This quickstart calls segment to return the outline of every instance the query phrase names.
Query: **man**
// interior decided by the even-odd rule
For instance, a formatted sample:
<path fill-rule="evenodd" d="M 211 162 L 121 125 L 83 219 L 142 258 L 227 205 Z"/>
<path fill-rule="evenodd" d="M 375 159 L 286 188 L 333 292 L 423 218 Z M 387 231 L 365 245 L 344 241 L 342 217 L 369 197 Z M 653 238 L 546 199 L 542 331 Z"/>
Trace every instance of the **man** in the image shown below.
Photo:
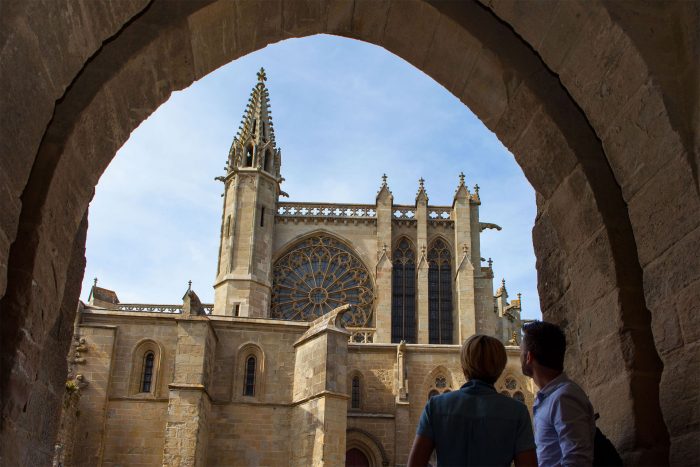
<path fill-rule="evenodd" d="M 524 335 L 521 344 L 521 361 L 523 374 L 532 378 L 539 389 L 533 406 L 536 447 L 539 466 L 592 466 L 595 426 L 593 409 L 584 391 L 566 376 L 563 370 L 566 341 L 564 333 L 558 326 L 551 323 L 536 321 L 523 326 Z"/>

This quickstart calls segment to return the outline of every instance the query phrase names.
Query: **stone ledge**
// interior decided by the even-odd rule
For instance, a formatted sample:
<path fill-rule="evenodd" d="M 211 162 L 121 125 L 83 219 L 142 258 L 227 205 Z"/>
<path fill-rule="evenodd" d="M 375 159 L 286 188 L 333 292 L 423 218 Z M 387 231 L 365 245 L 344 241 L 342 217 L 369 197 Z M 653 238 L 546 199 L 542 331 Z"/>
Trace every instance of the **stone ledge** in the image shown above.
<path fill-rule="evenodd" d="M 396 415 L 385 413 L 370 413 L 356 412 L 348 411 L 348 418 L 358 418 L 381 419 L 394 419 Z"/>
<path fill-rule="evenodd" d="M 324 390 L 319 393 L 312 395 L 291 403 L 290 406 L 293 407 L 303 404 L 312 400 L 317 399 L 323 397 L 340 399 L 345 400 L 349 400 L 350 396 L 347 394 Z"/>
<path fill-rule="evenodd" d="M 140 397 L 135 396 L 112 396 L 108 397 L 108 401 L 118 401 L 141 402 L 148 402 L 167 403 L 169 400 L 169 398 Z"/>

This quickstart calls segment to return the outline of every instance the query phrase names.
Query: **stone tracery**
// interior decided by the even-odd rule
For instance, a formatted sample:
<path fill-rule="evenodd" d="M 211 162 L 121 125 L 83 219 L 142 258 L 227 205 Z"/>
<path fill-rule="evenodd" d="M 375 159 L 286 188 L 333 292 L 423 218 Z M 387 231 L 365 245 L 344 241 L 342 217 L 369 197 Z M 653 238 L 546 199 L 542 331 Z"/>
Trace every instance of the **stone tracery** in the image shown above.
<path fill-rule="evenodd" d="M 371 278 L 369 272 L 360 259 L 347 246 L 327 235 L 316 235 L 298 243 L 275 263 L 273 271 L 273 284 L 271 306 L 271 317 L 294 320 L 312 320 L 346 303 L 354 305 L 352 311 L 344 314 L 343 319 L 347 326 L 366 327 L 371 325 L 374 296 Z"/>

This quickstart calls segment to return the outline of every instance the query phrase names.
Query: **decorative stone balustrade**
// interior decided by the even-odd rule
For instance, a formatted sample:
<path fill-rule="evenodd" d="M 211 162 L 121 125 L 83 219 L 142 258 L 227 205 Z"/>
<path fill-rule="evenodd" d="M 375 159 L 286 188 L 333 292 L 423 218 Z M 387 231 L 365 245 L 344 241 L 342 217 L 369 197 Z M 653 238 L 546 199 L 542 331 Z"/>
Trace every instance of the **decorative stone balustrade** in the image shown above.
<path fill-rule="evenodd" d="M 155 313 L 178 314 L 182 313 L 183 305 L 146 304 L 116 304 L 113 309 L 118 311 L 135 312 Z M 209 315 L 212 313 L 214 305 L 212 304 L 202 304 L 205 314 Z"/>
<path fill-rule="evenodd" d="M 429 221 L 451 221 L 451 207 L 447 206 L 428 206 L 427 211 L 427 216 Z M 412 205 L 394 205 L 392 214 L 394 219 L 403 220 L 414 220 L 416 215 L 416 208 Z"/>
<path fill-rule="evenodd" d="M 314 217 L 323 218 L 347 218 L 374 219 L 376 215 L 375 205 L 343 204 L 307 203 L 303 202 L 296 203 L 292 202 L 282 202 L 278 203 L 277 216 L 282 217 L 293 217 L 310 218 Z"/>
<path fill-rule="evenodd" d="M 346 328 L 351 334 L 349 338 L 349 343 L 373 343 L 374 333 L 375 335 L 376 329 L 374 328 Z"/>
<path fill-rule="evenodd" d="M 428 206 L 428 210 L 427 214 L 429 220 L 436 221 L 447 221 L 451 220 L 451 212 L 453 210 L 449 207 L 444 207 Z"/>

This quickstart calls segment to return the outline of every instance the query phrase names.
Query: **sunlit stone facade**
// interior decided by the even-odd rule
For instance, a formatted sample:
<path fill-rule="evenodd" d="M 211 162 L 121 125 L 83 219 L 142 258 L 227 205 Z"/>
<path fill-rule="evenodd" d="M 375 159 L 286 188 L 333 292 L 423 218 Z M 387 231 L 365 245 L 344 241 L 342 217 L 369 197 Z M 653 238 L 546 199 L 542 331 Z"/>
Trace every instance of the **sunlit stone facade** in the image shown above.
<path fill-rule="evenodd" d="M 81 374 L 80 400 L 69 407 L 79 409 L 78 421 L 62 428 L 61 454 L 64 465 L 343 465 L 347 460 L 368 465 L 405 465 L 419 416 L 428 397 L 459 388 L 464 381 L 459 362 L 460 343 L 475 332 L 496 336 L 507 345 L 509 361 L 496 389 L 532 406 L 532 384 L 520 375 L 516 332 L 520 327 L 520 299 L 510 300 L 503 280 L 494 295 L 492 262 L 482 258 L 479 237 L 483 229 L 500 227 L 479 220 L 479 186 L 469 189 L 460 173 L 452 206 L 430 206 L 424 180 L 420 180 L 414 204 L 395 204 L 385 176 L 373 205 L 281 201 L 282 155 L 275 141 L 265 74 L 261 69 L 238 134 L 234 138 L 223 177 L 224 196 L 214 304 L 204 305 L 190 288 L 179 305 L 120 304 L 115 292 L 94 285 L 88 304 L 80 306 L 76 342 L 69 359 L 75 373 Z"/>

